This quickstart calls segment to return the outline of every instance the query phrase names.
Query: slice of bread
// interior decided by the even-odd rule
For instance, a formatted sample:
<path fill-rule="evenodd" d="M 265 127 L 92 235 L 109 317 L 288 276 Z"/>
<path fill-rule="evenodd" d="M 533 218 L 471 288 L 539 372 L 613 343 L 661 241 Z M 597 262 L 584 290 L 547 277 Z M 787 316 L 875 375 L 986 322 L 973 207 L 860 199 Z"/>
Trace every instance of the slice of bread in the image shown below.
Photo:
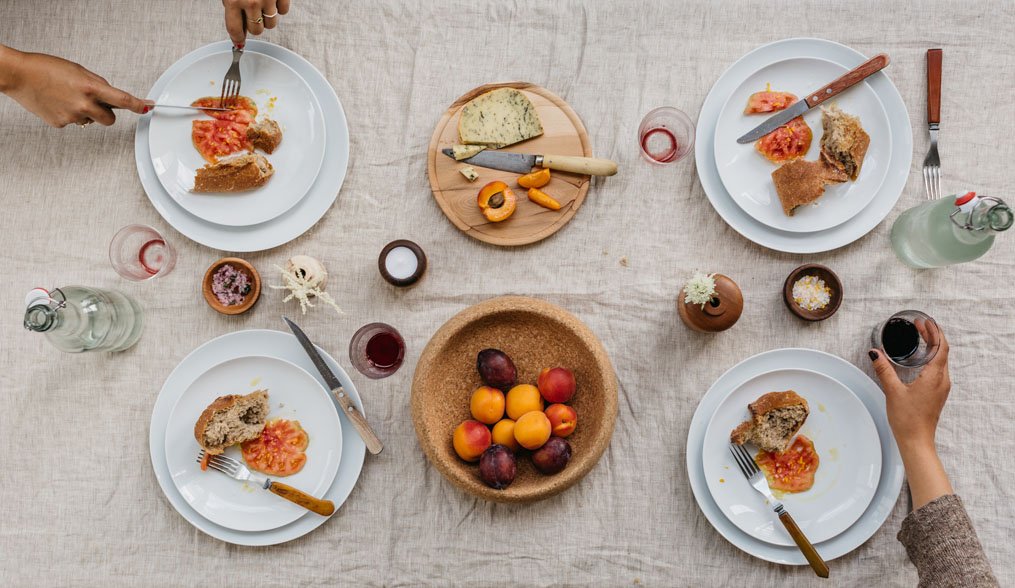
<path fill-rule="evenodd" d="M 751 443 L 766 451 L 778 453 L 788 448 L 810 413 L 806 400 L 791 390 L 781 392 L 771 392 L 763 395 L 748 405 L 751 418 L 737 426 L 731 433 L 731 442 L 738 445 Z"/>
<path fill-rule="evenodd" d="M 859 118 L 842 111 L 835 105 L 827 107 L 822 107 L 822 118 L 823 134 L 821 140 L 821 156 L 830 165 L 843 172 L 852 180 L 856 180 L 860 172 L 864 158 L 870 143 L 870 137 L 862 127 Z"/>
<path fill-rule="evenodd" d="M 844 182 L 847 178 L 846 173 L 821 161 L 810 161 L 799 159 L 783 165 L 772 172 L 771 176 L 784 212 L 788 216 L 793 216 L 796 207 L 812 203 L 823 195 L 826 184 Z"/>
<path fill-rule="evenodd" d="M 269 161 L 260 154 L 248 153 L 237 157 L 206 165 L 197 171 L 193 191 L 197 193 L 229 193 L 250 190 L 264 185 L 275 171 Z"/>
<path fill-rule="evenodd" d="M 272 154 L 282 140 L 282 132 L 277 122 L 266 117 L 248 126 L 246 133 L 248 139 L 254 147 L 263 151 L 268 154 Z"/>
<path fill-rule="evenodd" d="M 228 447 L 258 437 L 263 429 L 269 412 L 268 394 L 266 390 L 258 390 L 246 395 L 228 395 L 219 397 L 204 410 L 195 424 L 194 435 L 199 445 L 210 454 L 220 454 Z"/>

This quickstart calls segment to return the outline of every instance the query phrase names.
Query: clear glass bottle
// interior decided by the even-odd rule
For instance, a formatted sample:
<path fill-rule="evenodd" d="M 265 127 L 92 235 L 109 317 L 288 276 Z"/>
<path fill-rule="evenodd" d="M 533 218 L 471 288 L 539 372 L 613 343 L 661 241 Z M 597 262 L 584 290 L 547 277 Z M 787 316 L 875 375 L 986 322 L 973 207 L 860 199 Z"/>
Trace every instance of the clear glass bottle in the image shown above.
<path fill-rule="evenodd" d="M 992 197 L 981 197 L 971 192 L 959 197 L 951 196 L 923 203 L 903 212 L 892 226 L 891 240 L 894 251 L 901 261 L 914 268 L 935 268 L 974 260 L 985 254 L 992 246 L 996 234 L 1011 228 L 1014 214 L 1002 200 Z"/>
<path fill-rule="evenodd" d="M 119 291 L 77 286 L 67 286 L 50 292 L 43 289 L 33 290 L 28 296 L 24 322 L 25 329 L 44 333 L 49 341 L 61 351 L 73 353 L 88 351 L 122 351 L 134 345 L 140 337 L 143 329 L 143 311 L 134 299 Z"/>

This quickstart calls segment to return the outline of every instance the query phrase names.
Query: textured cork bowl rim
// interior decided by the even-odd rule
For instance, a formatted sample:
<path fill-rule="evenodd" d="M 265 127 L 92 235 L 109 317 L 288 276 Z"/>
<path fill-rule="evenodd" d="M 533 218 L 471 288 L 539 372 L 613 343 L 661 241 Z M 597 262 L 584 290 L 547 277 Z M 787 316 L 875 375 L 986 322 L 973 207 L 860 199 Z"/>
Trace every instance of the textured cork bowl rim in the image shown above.
<path fill-rule="evenodd" d="M 208 305 L 218 312 L 227 315 L 236 315 L 241 314 L 252 308 L 257 301 L 261 292 L 261 282 L 259 274 L 252 264 L 242 259 L 233 257 L 226 257 L 216 261 L 209 266 L 203 278 L 202 289 L 204 298 Z M 238 305 L 228 306 L 221 304 L 216 297 L 212 289 L 212 281 L 214 274 L 224 264 L 230 264 L 249 275 L 252 283 L 252 288 L 242 304 Z"/>
<path fill-rule="evenodd" d="M 566 490 L 582 479 L 598 462 L 612 438 L 618 407 L 617 381 L 612 365 L 601 343 L 587 326 L 571 314 L 557 306 L 541 300 L 519 296 L 506 296 L 488 300 L 468 308 L 453 317 L 435 333 L 421 354 L 413 380 L 411 396 L 411 413 L 418 440 L 427 458 L 445 478 L 467 493 L 495 502 L 526 503 L 545 499 Z M 580 352 L 594 373 L 594 385 L 583 386 L 580 379 L 578 393 L 596 393 L 586 401 L 595 404 L 599 417 L 595 423 L 584 422 L 579 411 L 579 427 L 590 427 L 591 433 L 583 438 L 581 445 L 574 443 L 572 458 L 566 469 L 553 476 L 532 476 L 525 480 L 519 479 L 505 490 L 495 490 L 484 485 L 478 476 L 478 466 L 459 460 L 449 448 L 454 424 L 449 425 L 436 407 L 448 401 L 428 382 L 443 370 L 448 362 L 455 362 L 451 369 L 461 369 L 461 358 L 450 351 L 455 339 L 470 330 L 479 329 L 493 317 L 500 315 L 510 316 L 519 314 L 532 315 L 551 334 L 559 333 L 580 340 L 584 348 Z M 470 382 L 463 385 L 461 404 L 467 409 Z M 519 472 L 523 461 L 529 457 L 519 456 Z"/>

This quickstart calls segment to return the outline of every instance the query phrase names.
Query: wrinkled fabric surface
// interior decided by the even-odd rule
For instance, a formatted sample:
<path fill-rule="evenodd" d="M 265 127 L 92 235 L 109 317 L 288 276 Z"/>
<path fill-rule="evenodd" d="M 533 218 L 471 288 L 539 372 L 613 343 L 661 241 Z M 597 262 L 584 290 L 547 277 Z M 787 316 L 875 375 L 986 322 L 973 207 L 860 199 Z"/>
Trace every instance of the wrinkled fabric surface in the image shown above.
<path fill-rule="evenodd" d="M 335 87 L 349 119 L 352 152 L 347 180 L 334 207 L 304 236 L 273 250 L 245 256 L 272 282 L 273 266 L 298 253 L 322 259 L 332 275 L 328 288 L 347 314 L 317 308 L 299 322 L 341 361 L 354 330 L 375 319 L 395 324 L 407 341 L 406 365 L 393 377 L 373 382 L 354 374 L 371 421 L 387 446 L 380 456 L 368 456 L 358 485 L 333 519 L 300 540 L 269 548 L 238 548 L 203 535 L 173 510 L 156 483 L 148 453 L 148 420 L 162 381 L 187 353 L 210 338 L 242 328 L 281 328 L 279 314 L 299 312 L 270 289 L 250 314 L 225 318 L 201 300 L 200 276 L 222 253 L 189 242 L 163 222 L 143 193 L 132 156 L 136 115 L 120 112 L 115 127 L 52 129 L 0 96 L 1 312 L 7 327 L 1 362 L 0 580 L 11 586 L 144 585 L 384 585 L 463 584 L 708 586 L 838 585 L 913 586 L 918 577 L 896 536 L 908 507 L 904 494 L 880 532 L 853 552 L 831 563 L 832 584 L 818 582 L 809 569 L 768 564 L 739 551 L 715 532 L 696 506 L 684 466 L 687 428 L 701 395 L 728 367 L 754 354 L 780 347 L 809 347 L 841 355 L 871 374 L 865 350 L 871 327 L 896 310 L 918 307 L 938 319 L 950 341 L 953 389 L 938 430 L 940 452 L 1002 586 L 1015 584 L 1010 548 L 1015 531 L 1015 404 L 1012 324 L 1015 235 L 1003 235 L 985 259 L 961 267 L 919 272 L 902 267 L 889 248 L 889 228 L 899 212 L 924 200 L 920 167 L 929 142 L 925 130 L 925 50 L 944 47 L 941 153 L 944 192 L 974 190 L 1012 200 L 1015 112 L 1010 105 L 1015 67 L 1015 9 L 1009 1 L 887 0 L 829 3 L 776 0 L 740 3 L 647 1 L 297 1 L 279 28 L 261 37 L 296 51 L 317 66 Z M 695 119 L 707 92 L 726 67 L 759 44 L 791 36 L 815 36 L 842 42 L 869 56 L 884 50 L 893 58 L 888 74 L 905 99 L 915 136 L 910 179 L 894 211 L 866 237 L 836 251 L 815 255 L 785 255 L 756 246 L 725 225 L 706 200 L 691 159 L 660 169 L 641 161 L 635 136 L 641 117 L 654 106 L 675 105 Z M 426 462 L 409 417 L 409 389 L 418 354 L 439 325 L 470 304 L 505 293 L 538 296 L 567 308 L 591 327 L 611 355 L 621 386 L 620 410 L 612 443 L 596 468 L 579 485 L 550 500 L 526 506 L 490 505 L 459 492 Z M 621 173 L 594 184 L 582 209 L 561 232 L 535 245 L 510 250 L 484 245 L 458 232 L 434 203 L 426 177 L 425 152 L 435 124 L 450 103 L 474 86 L 502 80 L 526 80 L 545 86 L 568 101 L 585 122 L 596 155 L 619 161 Z M 173 2 L 8 0 L 2 3 L 0 43 L 70 58 L 142 97 L 165 69 L 193 48 L 226 38 L 218 1 Z M 147 327 L 138 345 L 125 353 L 64 355 L 21 327 L 24 295 L 30 287 L 71 284 L 118 288 L 135 296 L 145 308 Z M 744 289 L 745 313 L 733 330 L 713 337 L 692 333 L 679 322 L 673 302 L 682 283 L 696 269 L 729 274 Z M 174 273 L 151 283 L 128 283 L 110 270 L 106 247 L 117 228 L 138 221 L 165 230 L 180 254 Z M 825 263 L 844 281 L 845 301 L 833 319 L 810 325 L 791 317 L 781 299 L 783 279 L 803 262 Z M 427 252 L 431 266 L 423 282 L 409 291 L 392 289 L 377 273 L 377 253 L 395 238 L 415 239 Z"/>

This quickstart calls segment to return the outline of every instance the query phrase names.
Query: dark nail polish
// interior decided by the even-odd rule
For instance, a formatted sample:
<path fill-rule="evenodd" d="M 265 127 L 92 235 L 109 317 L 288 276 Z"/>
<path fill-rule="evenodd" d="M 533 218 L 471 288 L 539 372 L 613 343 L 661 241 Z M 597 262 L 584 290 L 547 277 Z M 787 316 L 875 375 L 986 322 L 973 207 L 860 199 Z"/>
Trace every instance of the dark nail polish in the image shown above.
<path fill-rule="evenodd" d="M 878 352 L 874 351 L 875 350 L 871 350 L 867 353 L 871 361 L 875 361 L 877 360 L 879 356 Z"/>

